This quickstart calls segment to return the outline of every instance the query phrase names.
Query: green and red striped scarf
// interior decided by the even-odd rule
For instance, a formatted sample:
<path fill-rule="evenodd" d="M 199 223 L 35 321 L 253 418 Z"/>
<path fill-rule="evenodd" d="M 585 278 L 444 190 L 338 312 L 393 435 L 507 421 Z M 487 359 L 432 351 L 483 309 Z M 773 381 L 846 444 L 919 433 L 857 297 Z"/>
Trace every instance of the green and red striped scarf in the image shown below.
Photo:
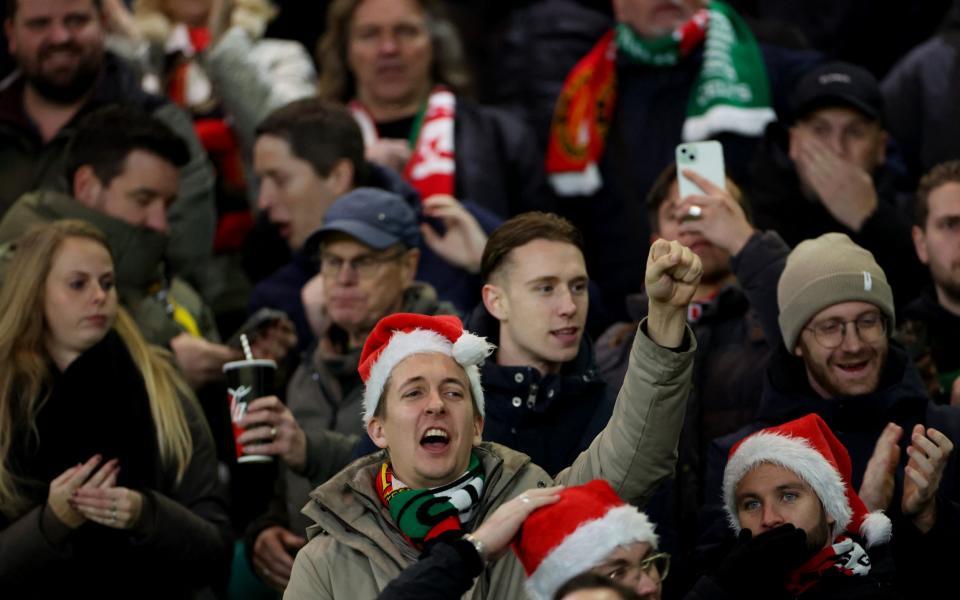
<path fill-rule="evenodd" d="M 422 549 L 424 544 L 448 532 L 458 533 L 471 518 L 482 494 L 485 476 L 479 458 L 472 452 L 466 472 L 451 483 L 431 489 L 411 489 L 395 477 L 391 464 L 387 462 L 382 465 L 375 478 L 375 485 L 381 499 L 401 531 L 416 548 Z"/>

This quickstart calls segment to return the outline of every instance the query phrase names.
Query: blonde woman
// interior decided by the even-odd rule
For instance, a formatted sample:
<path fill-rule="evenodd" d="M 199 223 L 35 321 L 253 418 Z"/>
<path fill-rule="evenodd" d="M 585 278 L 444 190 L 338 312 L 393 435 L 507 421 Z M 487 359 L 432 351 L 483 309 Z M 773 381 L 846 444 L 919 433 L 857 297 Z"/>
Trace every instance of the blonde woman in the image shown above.
<path fill-rule="evenodd" d="M 127 313 L 118 307 L 112 256 L 100 231 L 82 221 L 62 220 L 29 231 L 20 241 L 0 294 L 0 588 L 6 597 L 63 597 L 95 590 L 98 597 L 186 597 L 222 582 L 231 549 L 229 524 L 219 486 L 212 439 L 194 398 L 163 350 L 148 345 Z"/>

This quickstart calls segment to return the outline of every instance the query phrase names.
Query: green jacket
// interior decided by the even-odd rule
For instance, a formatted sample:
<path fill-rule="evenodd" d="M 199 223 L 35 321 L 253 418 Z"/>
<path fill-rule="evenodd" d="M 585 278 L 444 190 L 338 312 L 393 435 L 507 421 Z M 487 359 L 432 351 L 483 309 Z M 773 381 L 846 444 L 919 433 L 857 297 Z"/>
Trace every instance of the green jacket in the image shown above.
<path fill-rule="evenodd" d="M 40 189 L 53 189 L 68 193 L 70 188 L 65 176 L 66 161 L 77 123 L 85 113 L 108 104 L 121 103 L 142 109 L 164 123 L 187 143 L 190 153 L 190 162 L 180 169 L 180 185 L 178 197 L 169 210 L 170 239 L 168 257 L 174 272 L 196 284 L 203 283 L 212 249 L 215 226 L 214 174 L 206 153 L 195 134 L 192 121 L 186 113 L 165 99 L 145 93 L 132 70 L 109 53 L 104 60 L 103 72 L 87 105 L 50 140 L 44 143 L 22 107 L 23 81 L 18 77 L 7 80 L 0 92 L 0 185 L 0 217 L 23 194 Z"/>
<path fill-rule="evenodd" d="M 661 480 L 672 474 L 676 460 L 678 441 L 690 388 L 695 346 L 692 331 L 687 330 L 688 348 L 676 352 L 656 346 L 643 331 L 644 321 L 633 345 L 631 362 L 609 423 L 573 464 L 554 479 L 524 455 L 494 443 L 484 442 L 477 449 L 487 476 L 479 507 L 467 528 L 471 531 L 503 503 L 529 489 L 559 483 L 572 487 L 597 478 L 607 479 L 622 498 L 643 507 Z M 308 530 L 310 542 L 298 552 L 284 600 L 330 600 L 344 598 L 375 598 L 391 579 L 418 559 L 419 553 L 405 540 L 374 489 L 375 473 L 386 457 L 382 451 L 356 461 L 314 491 L 303 511 L 317 523 Z M 509 553 L 485 571 L 465 598 L 472 600 L 523 598 L 524 570 L 513 554 Z"/>
<path fill-rule="evenodd" d="M 170 316 L 170 301 L 186 310 L 196 323 L 200 334 L 209 341 L 218 342 L 219 338 L 213 316 L 196 291 L 182 279 L 174 278 L 168 286 L 164 286 L 163 259 L 169 240 L 167 236 L 141 227 L 135 227 L 105 214 L 88 208 L 68 195 L 54 191 L 41 191 L 24 195 L 6 213 L 0 221 L 0 270 L 5 273 L 8 262 L 15 251 L 18 238 L 31 226 L 63 219 L 79 219 L 95 225 L 106 235 L 114 256 L 117 287 L 120 303 L 130 312 L 148 341 L 157 345 L 168 346 L 170 339 L 186 330 Z"/>

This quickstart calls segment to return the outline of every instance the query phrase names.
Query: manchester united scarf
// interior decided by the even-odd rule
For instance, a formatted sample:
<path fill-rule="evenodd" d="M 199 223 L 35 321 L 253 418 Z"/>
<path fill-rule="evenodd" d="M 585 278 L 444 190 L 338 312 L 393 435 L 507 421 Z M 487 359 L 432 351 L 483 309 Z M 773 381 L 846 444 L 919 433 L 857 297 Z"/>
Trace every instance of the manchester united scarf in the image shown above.
<path fill-rule="evenodd" d="M 670 35 L 651 40 L 642 38 L 622 22 L 605 35 L 568 75 L 556 104 L 547 151 L 546 167 L 551 183 L 558 194 L 565 196 L 593 193 L 602 185 L 597 165 L 604 149 L 607 135 L 616 107 L 616 60 L 668 69 L 700 46 L 704 46 L 703 64 L 687 102 L 682 138 L 686 141 L 706 139 L 720 132 L 730 132 L 757 137 L 775 117 L 771 104 L 769 86 L 761 53 L 755 39 L 746 24 L 733 9 L 724 3 L 715 1 L 696 13 Z"/>

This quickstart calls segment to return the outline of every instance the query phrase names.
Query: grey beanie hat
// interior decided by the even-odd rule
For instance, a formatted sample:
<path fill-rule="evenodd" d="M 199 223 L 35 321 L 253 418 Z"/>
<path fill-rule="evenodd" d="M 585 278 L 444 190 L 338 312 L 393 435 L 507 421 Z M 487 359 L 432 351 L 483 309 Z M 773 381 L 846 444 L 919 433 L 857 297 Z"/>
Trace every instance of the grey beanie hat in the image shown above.
<path fill-rule="evenodd" d="M 800 334 L 810 319 L 827 307 L 847 301 L 863 301 L 877 306 L 889 321 L 891 331 L 895 324 L 893 295 L 885 274 L 869 251 L 855 244 L 847 235 L 839 233 L 827 233 L 815 239 L 803 241 L 788 256 L 784 270 L 779 280 L 777 291 L 779 311 L 779 320 L 784 342 L 788 351 L 793 352 Z"/>

